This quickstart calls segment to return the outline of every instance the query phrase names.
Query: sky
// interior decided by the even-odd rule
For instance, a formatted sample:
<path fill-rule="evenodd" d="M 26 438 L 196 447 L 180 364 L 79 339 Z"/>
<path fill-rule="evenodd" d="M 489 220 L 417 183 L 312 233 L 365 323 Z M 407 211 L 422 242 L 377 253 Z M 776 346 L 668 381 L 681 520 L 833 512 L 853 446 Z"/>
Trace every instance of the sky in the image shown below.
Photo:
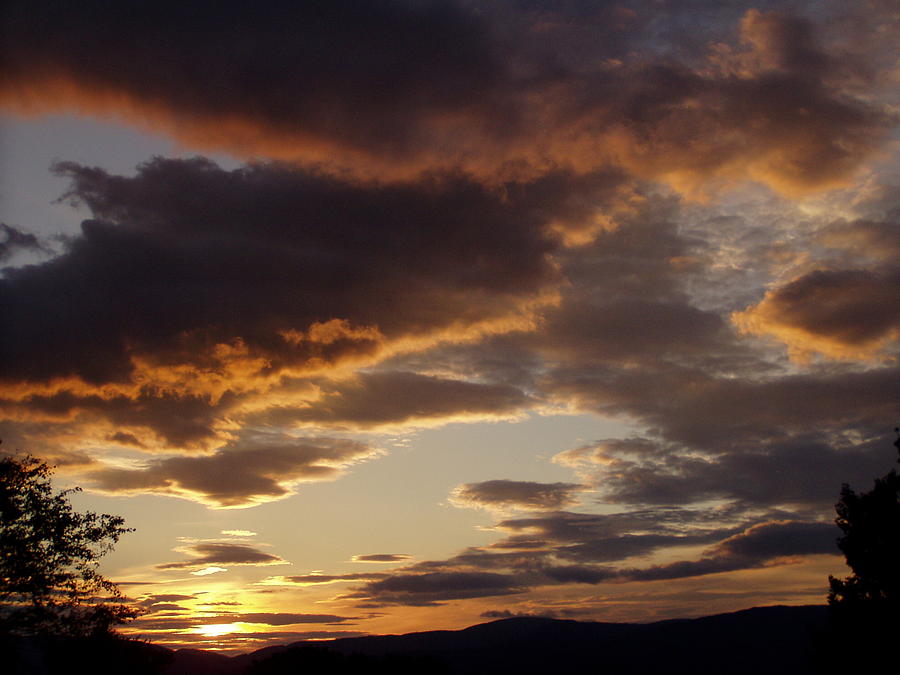
<path fill-rule="evenodd" d="M 124 630 L 158 644 L 238 651 L 295 640 L 456 628 L 520 614 L 607 621 L 654 621 L 767 605 L 824 603 L 829 575 L 846 575 L 832 512 L 843 482 L 864 490 L 894 465 L 893 429 L 900 421 L 900 208 L 898 10 L 890 0 L 767 2 L 584 0 L 235 2 L 10 0 L 0 13 L 0 434 L 5 452 L 29 452 L 55 465 L 58 486 L 79 485 L 76 507 L 123 516 L 131 528 L 100 568 L 144 614 Z"/>

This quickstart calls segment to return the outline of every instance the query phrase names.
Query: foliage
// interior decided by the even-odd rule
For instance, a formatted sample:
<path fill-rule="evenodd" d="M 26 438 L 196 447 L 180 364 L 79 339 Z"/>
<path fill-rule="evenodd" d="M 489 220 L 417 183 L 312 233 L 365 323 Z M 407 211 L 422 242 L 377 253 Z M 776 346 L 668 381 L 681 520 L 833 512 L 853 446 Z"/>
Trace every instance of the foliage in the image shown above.
<path fill-rule="evenodd" d="M 829 577 L 830 589 L 828 596 L 830 610 L 829 623 L 813 643 L 814 659 L 818 672 L 844 675 L 849 672 L 876 672 L 882 665 L 883 655 L 893 648 L 900 623 L 900 478 L 895 470 L 876 480 L 872 490 L 858 494 L 845 483 L 842 488 L 840 501 L 834 506 L 838 517 L 834 520 L 843 533 L 837 543 L 853 573 L 844 579 Z M 900 438 L 894 443 L 900 451 Z"/>
<path fill-rule="evenodd" d="M 120 517 L 90 512 L 80 513 L 75 511 L 67 497 L 79 488 L 54 493 L 50 483 L 51 467 L 34 457 L 28 456 L 23 458 L 7 457 L 0 459 L 0 631 L 7 634 L 74 636 L 97 635 L 108 632 L 111 626 L 136 616 L 136 612 L 121 602 L 122 596 L 115 585 L 101 576 L 98 571 L 99 559 L 113 548 L 122 533 L 131 531 Z"/>
<path fill-rule="evenodd" d="M 842 580 L 830 577 L 829 604 L 843 611 L 867 611 L 871 613 L 896 612 L 900 609 L 900 478 L 894 469 L 884 477 L 876 480 L 872 491 L 856 494 L 847 484 L 843 485 L 840 501 L 835 506 L 838 516 L 835 522 L 844 534 L 837 542 L 854 574 Z M 894 443 L 900 451 L 900 438 Z"/>

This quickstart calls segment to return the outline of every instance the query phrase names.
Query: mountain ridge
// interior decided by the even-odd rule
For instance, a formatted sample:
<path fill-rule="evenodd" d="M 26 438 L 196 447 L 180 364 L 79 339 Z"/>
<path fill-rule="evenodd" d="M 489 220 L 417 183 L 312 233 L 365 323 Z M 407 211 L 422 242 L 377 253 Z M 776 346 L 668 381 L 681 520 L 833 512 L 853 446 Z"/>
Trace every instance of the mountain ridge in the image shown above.
<path fill-rule="evenodd" d="M 302 641 L 266 647 L 235 656 L 192 648 L 172 649 L 139 641 L 108 638 L 93 640 L 41 638 L 0 639 L 6 661 L 12 664 L 12 673 L 27 675 L 52 675 L 82 671 L 97 675 L 279 675 L 299 673 L 421 675 L 543 675 L 563 669 L 613 675 L 753 675 L 811 675 L 822 671 L 813 663 L 833 647 L 824 640 L 829 608 L 824 605 L 772 605 L 694 618 L 667 619 L 648 623 L 612 623 L 538 617 L 503 618 L 459 629 L 341 638 L 330 641 Z"/>
<path fill-rule="evenodd" d="M 314 649 L 324 649 L 348 657 L 360 655 L 374 659 L 396 656 L 435 658 L 450 668 L 448 672 L 468 675 L 545 672 L 549 668 L 587 665 L 601 651 L 614 673 L 656 673 L 664 666 L 667 673 L 790 673 L 794 675 L 813 671 L 808 665 L 814 636 L 825 627 L 828 606 L 813 605 L 797 606 L 775 605 L 694 618 L 667 619 L 648 623 L 593 622 L 541 617 L 511 617 L 474 625 L 460 630 L 422 631 L 396 635 L 377 635 L 347 638 L 326 642 L 301 641 L 231 657 L 240 672 L 275 655 Z M 739 660 L 728 658 L 743 652 Z"/>

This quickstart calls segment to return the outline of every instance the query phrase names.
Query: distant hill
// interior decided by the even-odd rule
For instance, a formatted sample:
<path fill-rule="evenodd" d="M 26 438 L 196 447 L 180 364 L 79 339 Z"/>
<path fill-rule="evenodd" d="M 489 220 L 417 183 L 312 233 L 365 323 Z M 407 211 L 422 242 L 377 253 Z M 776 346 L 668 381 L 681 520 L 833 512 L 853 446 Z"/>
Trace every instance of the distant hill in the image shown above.
<path fill-rule="evenodd" d="M 812 675 L 817 672 L 810 660 L 813 640 L 825 625 L 828 609 L 824 606 L 771 606 L 693 619 L 669 620 L 646 624 L 585 622 L 528 617 L 504 619 L 455 631 L 434 631 L 399 635 L 346 638 L 328 642 L 302 642 L 266 648 L 231 658 L 216 653 L 192 649 L 170 650 L 157 646 L 127 641 L 125 649 L 115 644 L 24 641 L 2 644 L 13 672 L 25 675 L 52 675 L 82 671 L 96 675 L 111 673 L 178 675 L 283 675 L 301 673 L 336 675 L 359 673 L 367 675 L 543 675 L 556 672 L 582 672 L 601 675 Z"/>
<path fill-rule="evenodd" d="M 453 675 L 537 675 L 579 668 L 591 673 L 618 675 L 707 675 L 802 675 L 815 672 L 810 663 L 811 638 L 824 626 L 828 609 L 824 606 L 772 606 L 694 619 L 674 620 L 643 624 L 584 622 L 538 618 L 511 618 L 478 625 L 459 631 L 435 631 L 394 636 L 375 636 L 341 639 L 327 643 L 301 643 L 268 649 L 232 658 L 237 665 L 266 674 L 301 672 L 315 649 L 325 649 L 344 658 L 327 664 L 339 668 L 330 672 L 356 672 L 349 661 L 352 654 L 369 658 L 370 672 L 393 672 L 427 673 L 416 660 L 428 659 L 431 665 Z M 377 663 L 385 659 L 394 659 L 395 664 Z"/>

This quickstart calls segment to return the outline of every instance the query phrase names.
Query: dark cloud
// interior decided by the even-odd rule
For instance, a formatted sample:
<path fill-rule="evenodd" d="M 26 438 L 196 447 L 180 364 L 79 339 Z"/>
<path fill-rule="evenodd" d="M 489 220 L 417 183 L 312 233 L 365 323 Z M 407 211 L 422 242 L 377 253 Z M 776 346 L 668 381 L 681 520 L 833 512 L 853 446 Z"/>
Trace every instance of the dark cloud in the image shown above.
<path fill-rule="evenodd" d="M 466 507 L 499 508 L 513 508 L 543 510 L 555 510 L 575 503 L 574 493 L 584 488 L 582 485 L 570 483 L 542 483 L 529 481 L 491 480 L 482 482 L 465 484 L 456 487 L 451 494 L 451 499 L 456 505 Z"/>
<path fill-rule="evenodd" d="M 269 583 L 279 584 L 284 583 L 303 585 L 308 585 L 329 584 L 338 582 L 353 581 L 368 581 L 381 579 L 386 577 L 386 574 L 374 573 L 353 573 L 334 575 L 317 574 L 295 575 L 273 578 Z"/>
<path fill-rule="evenodd" d="M 498 530 L 524 534 L 515 534 L 489 546 L 488 550 L 520 549 L 518 543 L 524 536 L 526 544 L 534 537 L 541 546 L 524 546 L 522 550 L 535 552 L 526 556 L 521 553 L 508 555 L 505 560 L 516 561 L 516 554 L 526 566 L 534 566 L 538 560 L 544 565 L 551 556 L 557 560 L 584 562 L 613 562 L 636 556 L 644 556 L 662 549 L 711 543 L 735 532 L 735 527 L 729 523 L 729 515 L 722 512 L 715 514 L 715 522 L 699 512 L 667 508 L 609 514 L 559 512 L 528 518 L 501 519 L 494 527 Z M 478 565 L 479 559 L 474 556 L 458 556 L 452 560 Z"/>
<path fill-rule="evenodd" d="M 362 442 L 332 438 L 299 438 L 269 433 L 231 444 L 207 456 L 177 457 L 151 460 L 139 469 L 100 469 L 90 474 L 95 488 L 112 493 L 155 492 L 196 499 L 217 507 L 247 506 L 288 496 L 295 482 L 334 479 L 348 466 L 379 454 L 378 450 Z"/>
<path fill-rule="evenodd" d="M 180 550 L 191 556 L 188 560 L 160 564 L 155 567 L 159 569 L 179 569 L 200 568 L 213 565 L 249 565 L 253 566 L 266 565 L 277 565 L 287 563 L 281 558 L 248 545 L 217 542 L 201 542 L 188 545 Z"/>
<path fill-rule="evenodd" d="M 508 610 L 488 610 L 478 615 L 482 618 L 493 619 L 503 619 L 523 617 L 533 617 L 554 618 L 559 615 L 552 610 L 548 610 L 539 612 L 515 612 Z"/>
<path fill-rule="evenodd" d="M 518 550 L 541 549 L 547 548 L 549 544 L 548 540 L 533 537 L 526 535 L 515 535 L 503 539 L 486 547 L 493 550 Z"/>
<path fill-rule="evenodd" d="M 543 573 L 549 581 L 562 584 L 597 584 L 616 579 L 618 575 L 614 569 L 595 566 L 573 565 L 561 565 L 544 568 Z"/>
<path fill-rule="evenodd" d="M 408 554 L 363 554 L 352 556 L 352 562 L 383 563 L 405 562 L 411 560 L 412 556 Z"/>
<path fill-rule="evenodd" d="M 885 462 L 885 434 L 867 442 L 854 442 L 810 432 L 775 440 L 758 439 L 756 445 L 742 443 L 723 447 L 716 453 L 699 452 L 695 449 L 651 443 L 658 450 L 653 454 L 634 454 L 628 445 L 620 446 L 613 442 L 603 442 L 591 447 L 562 453 L 563 461 L 585 469 L 584 479 L 596 482 L 605 501 L 634 504 L 690 504 L 712 499 L 734 500 L 748 507 L 769 508 L 781 504 L 827 509 L 835 498 L 835 487 L 846 481 L 856 482 L 869 480 Z"/>
<path fill-rule="evenodd" d="M 706 532 L 700 535 L 657 541 L 648 546 L 615 549 L 616 539 L 583 543 L 609 544 L 609 554 L 567 556 L 565 547 L 519 557 L 509 554 L 495 555 L 474 548 L 444 561 L 428 561 L 376 582 L 369 583 L 347 598 L 363 598 L 370 602 L 386 604 L 426 604 L 455 599 L 505 594 L 543 586 L 565 584 L 595 584 L 686 578 L 790 563 L 800 556 L 836 553 L 834 526 L 830 523 L 789 520 L 768 520 L 747 527 L 734 529 L 723 538 L 724 530 Z M 622 561 L 636 554 L 646 554 L 658 548 L 714 542 L 699 559 L 679 561 L 646 567 L 632 567 L 591 564 L 596 561 Z M 563 514 L 585 520 L 599 518 L 588 514 Z M 435 585 L 447 583 L 444 593 L 436 593 Z M 470 571 L 479 568 L 495 569 L 500 572 Z M 443 570 L 421 574 L 420 570 L 429 568 Z M 562 564 L 567 558 L 579 562 Z"/>
<path fill-rule="evenodd" d="M 273 613 L 229 613 L 211 617 L 201 617 L 199 621 L 204 624 L 231 623 L 238 622 L 243 623 L 264 624 L 278 626 L 308 623 L 325 624 L 338 624 L 354 620 L 359 617 L 350 617 L 326 614 Z"/>
<path fill-rule="evenodd" d="M 355 2 L 341 0 L 323 5 L 279 1 L 262 11 L 237 2 L 207 1 L 185 5 L 166 1 L 126 8 L 110 8 L 106 3 L 90 1 L 75 11 L 64 3 L 11 4 L 4 9 L 4 67 L 10 74 L 5 94 L 17 94 L 28 79 L 38 78 L 36 90 L 48 83 L 39 73 L 63 80 L 90 109 L 103 109 L 105 95 L 118 92 L 172 131 L 170 116 L 192 129 L 187 135 L 201 145 L 216 146 L 232 134 L 237 145 L 252 154 L 277 154 L 276 138 L 305 148 L 304 154 L 322 158 L 331 147 L 343 145 L 354 152 L 404 156 L 424 133 L 470 121 L 475 100 L 490 98 L 496 82 L 504 76 L 505 65 L 495 57 L 487 29 L 475 15 L 450 2 Z M 253 145 L 250 138 L 262 132 L 263 148 Z M 201 128 L 212 123 L 228 133 Z M 66 95 L 57 89 L 51 96 Z"/>
<path fill-rule="evenodd" d="M 195 595 L 173 594 L 150 594 L 152 595 L 142 596 L 140 603 L 142 605 L 152 605 L 158 603 L 177 601 L 184 600 L 196 599 L 199 597 Z"/>
<path fill-rule="evenodd" d="M 517 304 L 532 300 L 558 277 L 546 255 L 556 246 L 545 230 L 565 198 L 566 183 L 549 187 L 544 183 L 512 185 L 502 195 L 457 176 L 393 185 L 358 185 L 312 173 L 263 164 L 228 172 L 205 160 L 155 160 L 140 167 L 137 176 L 126 178 L 71 164 L 59 168 L 73 179 L 72 198 L 86 202 L 98 219 L 85 222 L 65 254 L 44 264 L 10 271 L 0 287 L 8 320 L 3 342 L 4 379 L 38 379 L 75 374 L 91 382 L 126 381 L 137 367 L 152 383 L 154 371 L 166 366 L 193 365 L 198 380 L 219 373 L 261 378 L 291 366 L 324 366 L 348 357 L 372 357 L 386 340 L 414 337 L 511 315 Z M 605 178 L 581 184 L 590 193 Z M 191 184 L 191 198 L 184 197 L 185 184 Z"/>
<path fill-rule="evenodd" d="M 53 393 L 33 393 L 7 403 L 8 408 L 27 418 L 46 423 L 105 423 L 118 427 L 130 427 L 164 447 L 187 448 L 204 448 L 218 439 L 217 423 L 236 400 L 234 393 L 226 392 L 219 398 L 205 393 L 197 394 L 154 386 L 127 387 L 128 391 L 119 393 L 107 391 L 85 392 L 59 389 L 51 385 L 48 389 Z M 139 440 L 136 434 L 121 430 L 104 436 L 108 440 L 145 449 L 149 443 Z"/>
<path fill-rule="evenodd" d="M 4 223 L 0 223 L 0 232 L 3 236 L 3 240 L 0 243 L 0 263 L 7 261 L 18 251 L 41 251 L 46 252 L 45 248 L 39 241 L 35 235 Z"/>
<path fill-rule="evenodd" d="M 320 399 L 300 409 L 271 411 L 264 417 L 268 421 L 354 426 L 368 428 L 382 425 L 428 423 L 432 420 L 442 420 L 509 416 L 528 407 L 534 402 L 518 388 L 502 384 L 491 384 L 447 379 L 408 372 L 374 372 L 359 374 L 351 380 L 336 382 L 323 382 L 320 386 Z"/>
<path fill-rule="evenodd" d="M 844 179 L 876 146 L 889 122 L 843 82 L 841 60 L 826 53 L 809 21 L 783 12 L 719 12 L 702 2 L 714 29 L 703 42 L 704 22 L 696 20 L 696 7 L 665 10 L 669 23 L 652 20 L 659 4 L 569 6 L 537 10 L 518 3 L 494 10 L 453 2 L 334 2 L 326 6 L 281 2 L 262 13 L 239 3 L 203 1 L 187 9 L 173 0 L 113 11 L 99 0 L 73 7 L 57 2 L 8 2 L 2 34 L 5 79 L 0 94 L 7 106 L 20 111 L 75 109 L 96 114 L 113 113 L 168 132 L 195 147 L 225 149 L 245 155 L 333 163 L 372 175 L 416 171 L 425 166 L 459 166 L 490 173 L 513 169 L 538 171 L 565 162 L 586 170 L 615 162 L 644 177 L 662 177 L 689 190 L 708 177 L 755 178 L 787 191 L 832 185 Z"/>
<path fill-rule="evenodd" d="M 380 604 L 393 604 L 417 606 L 428 606 L 438 604 L 451 600 L 514 594 L 524 592 L 525 589 L 515 577 L 489 572 L 431 572 L 433 573 L 396 575 L 368 583 L 356 592 L 344 597 L 361 599 Z"/>
<path fill-rule="evenodd" d="M 816 42 L 812 23 L 807 19 L 794 16 L 784 12 L 762 12 L 756 9 L 750 9 L 744 16 L 741 23 L 742 39 L 754 47 L 755 56 L 761 60 L 761 65 L 766 68 L 792 71 L 817 77 L 834 65 Z"/>
<path fill-rule="evenodd" d="M 667 368 L 639 373 L 604 367 L 590 370 L 556 372 L 551 386 L 568 399 L 597 412 L 630 414 L 656 430 L 665 440 L 658 455 L 620 463 L 624 500 L 683 503 L 708 492 L 707 485 L 719 494 L 741 494 L 752 500 L 750 485 L 759 485 L 758 499 L 801 501 L 826 499 L 825 492 L 850 476 L 859 476 L 884 461 L 878 459 L 879 446 L 886 447 L 886 420 L 896 419 L 900 377 L 893 366 L 857 372 L 814 372 L 761 379 L 718 377 L 693 369 Z M 659 491 L 649 488 L 627 498 L 628 486 L 644 480 L 654 484 Z M 678 456 L 679 446 L 701 452 L 702 456 Z M 613 496 L 618 489 L 615 481 L 605 484 Z"/>
<path fill-rule="evenodd" d="M 897 222 L 858 220 L 850 222 L 839 222 L 822 229 L 817 238 L 820 243 L 834 249 L 842 249 L 855 255 L 894 264 L 900 256 L 900 229 Z M 895 215 L 900 221 L 900 209 L 895 208 Z"/>
<path fill-rule="evenodd" d="M 626 579 L 642 581 L 688 577 L 759 567 L 785 557 L 818 554 L 836 554 L 835 529 L 831 523 L 817 523 L 789 521 L 777 521 L 758 524 L 721 542 L 707 551 L 706 556 L 699 560 L 674 562 L 642 569 L 621 570 L 617 573 Z"/>
<path fill-rule="evenodd" d="M 124 445 L 128 445 L 140 448 L 146 447 L 135 435 L 127 432 L 118 431 L 107 436 L 107 440 Z"/>
<path fill-rule="evenodd" d="M 759 304 L 736 316 L 739 325 L 749 332 L 772 335 L 783 341 L 799 355 L 819 352 L 840 358 L 857 358 L 873 354 L 889 340 L 896 340 L 900 334 L 900 318 L 895 310 L 900 304 L 900 267 L 891 266 L 874 269 L 815 270 L 769 292 Z"/>
<path fill-rule="evenodd" d="M 210 637 L 201 635 L 190 628 L 196 628 L 196 623 L 189 626 L 174 623 L 170 629 L 165 623 L 161 622 L 148 629 L 158 631 L 153 633 L 152 639 L 155 644 L 163 645 L 171 649 L 209 649 L 225 655 L 235 656 L 274 644 L 289 644 L 295 642 L 309 640 L 324 640 L 359 637 L 369 634 L 361 631 L 320 630 L 308 631 L 295 631 L 255 630 L 251 632 L 238 631 Z M 138 627 L 142 630 L 149 630 L 141 623 Z"/>
<path fill-rule="evenodd" d="M 206 616 L 158 616 L 137 618 L 133 626 L 140 630 L 154 630 L 185 631 L 199 626 L 238 623 L 260 624 L 274 626 L 281 626 L 301 624 L 316 624 L 337 625 L 352 621 L 357 618 L 336 615 L 324 614 L 278 613 L 222 613 Z"/>
<path fill-rule="evenodd" d="M 150 614 L 155 614 L 159 612 L 190 611 L 187 607 L 173 603 L 153 603 L 145 607 L 145 611 Z"/>

